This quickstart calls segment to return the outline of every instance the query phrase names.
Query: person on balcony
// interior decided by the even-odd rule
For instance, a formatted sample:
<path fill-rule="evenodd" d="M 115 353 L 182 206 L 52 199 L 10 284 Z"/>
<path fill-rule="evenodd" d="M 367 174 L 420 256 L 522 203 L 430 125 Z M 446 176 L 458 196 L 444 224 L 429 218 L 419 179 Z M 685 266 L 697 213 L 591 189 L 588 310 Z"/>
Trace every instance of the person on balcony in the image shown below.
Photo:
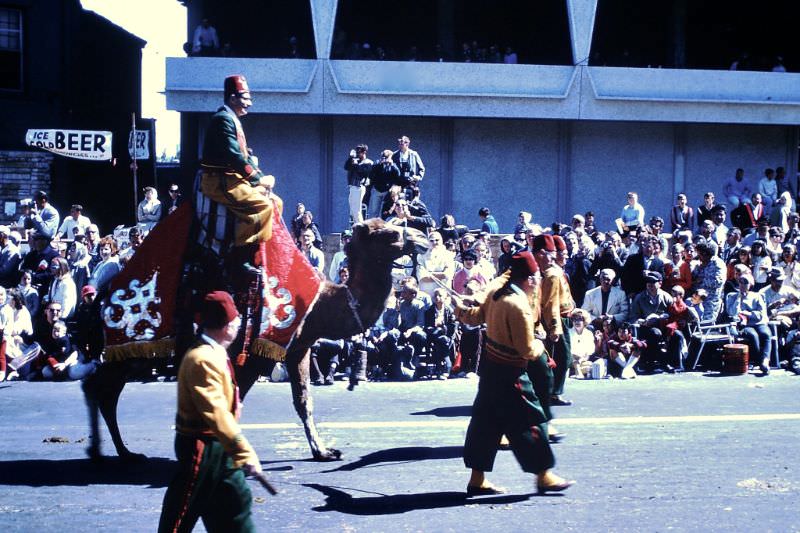
<path fill-rule="evenodd" d="M 204 18 L 201 23 L 195 30 L 193 38 L 192 54 L 198 56 L 215 56 L 219 55 L 220 45 L 216 29 L 210 23 L 208 18 Z"/>

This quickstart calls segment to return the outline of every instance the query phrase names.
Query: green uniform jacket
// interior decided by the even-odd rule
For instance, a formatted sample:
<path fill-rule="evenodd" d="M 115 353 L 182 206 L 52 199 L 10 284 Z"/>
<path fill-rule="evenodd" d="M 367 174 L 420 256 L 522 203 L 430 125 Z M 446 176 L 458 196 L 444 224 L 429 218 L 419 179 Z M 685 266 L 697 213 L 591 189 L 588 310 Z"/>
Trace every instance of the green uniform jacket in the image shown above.
<path fill-rule="evenodd" d="M 259 185 L 259 180 L 264 175 L 254 162 L 252 157 L 249 153 L 244 133 L 241 127 L 237 127 L 237 118 L 225 107 L 221 107 L 212 117 L 206 131 L 202 156 L 202 165 L 208 167 L 226 169 L 241 175 L 253 186 Z"/>

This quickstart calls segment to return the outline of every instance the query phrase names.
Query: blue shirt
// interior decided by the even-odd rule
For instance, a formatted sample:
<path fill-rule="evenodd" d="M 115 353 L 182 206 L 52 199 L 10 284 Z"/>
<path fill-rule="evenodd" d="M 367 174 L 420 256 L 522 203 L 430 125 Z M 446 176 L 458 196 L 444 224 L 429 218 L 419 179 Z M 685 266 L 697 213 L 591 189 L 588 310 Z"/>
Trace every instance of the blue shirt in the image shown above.
<path fill-rule="evenodd" d="M 486 232 L 490 234 L 499 234 L 499 227 L 493 215 L 488 215 L 482 224 L 481 231 Z"/>
<path fill-rule="evenodd" d="M 402 301 L 399 307 L 400 319 L 399 330 L 404 331 L 418 326 L 420 327 L 424 327 L 424 305 L 422 301 L 416 298 L 410 301 Z"/>

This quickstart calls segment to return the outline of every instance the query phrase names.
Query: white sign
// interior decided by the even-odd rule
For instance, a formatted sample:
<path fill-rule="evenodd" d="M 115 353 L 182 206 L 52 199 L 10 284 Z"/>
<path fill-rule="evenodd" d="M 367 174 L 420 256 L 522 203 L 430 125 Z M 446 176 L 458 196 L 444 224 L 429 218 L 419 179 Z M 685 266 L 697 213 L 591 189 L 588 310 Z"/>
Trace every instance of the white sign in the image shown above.
<path fill-rule="evenodd" d="M 30 129 L 26 134 L 26 145 L 34 147 L 38 147 L 63 156 L 79 159 L 100 161 L 112 159 L 112 133 L 107 131 L 56 130 L 55 129 L 39 130 Z"/>
<path fill-rule="evenodd" d="M 139 160 L 142 159 L 149 159 L 149 131 L 145 130 L 130 131 L 128 145 L 128 151 L 131 158 Z M 134 132 L 135 134 L 135 140 L 134 137 Z"/>

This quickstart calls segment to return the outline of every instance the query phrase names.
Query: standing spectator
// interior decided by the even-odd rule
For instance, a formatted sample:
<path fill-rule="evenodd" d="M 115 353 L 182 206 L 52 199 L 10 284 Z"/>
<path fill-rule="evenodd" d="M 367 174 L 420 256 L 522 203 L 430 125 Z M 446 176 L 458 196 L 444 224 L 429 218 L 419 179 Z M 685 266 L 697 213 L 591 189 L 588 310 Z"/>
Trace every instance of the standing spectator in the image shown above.
<path fill-rule="evenodd" d="M 316 269 L 321 279 L 325 279 L 324 269 L 325 265 L 325 257 L 323 252 L 315 246 L 315 233 L 310 229 L 305 229 L 301 235 L 301 244 L 300 248 L 313 267 Z"/>
<path fill-rule="evenodd" d="M 197 26 L 194 32 L 192 49 L 193 55 L 208 57 L 219 55 L 220 44 L 216 29 L 210 23 L 209 18 L 203 18 L 201 24 Z"/>
<path fill-rule="evenodd" d="M 777 227 L 770 227 L 769 232 L 769 238 L 766 244 L 766 250 L 772 260 L 773 264 L 781 259 L 783 248 L 783 234 L 781 229 Z"/>
<path fill-rule="evenodd" d="M 96 298 L 97 292 L 93 286 L 87 285 L 81 289 L 81 302 L 78 306 L 74 315 L 75 329 L 74 339 L 78 350 L 90 359 L 99 360 L 104 347 L 104 325 L 101 314 L 100 301 Z"/>
<path fill-rule="evenodd" d="M 692 272 L 693 286 L 694 290 L 704 289 L 708 295 L 704 305 L 702 321 L 715 323 L 721 309 L 723 288 L 726 278 L 727 269 L 721 258 L 716 255 L 716 246 L 706 242 L 701 242 L 696 245 L 696 252 L 700 263 Z"/>
<path fill-rule="evenodd" d="M 657 272 L 663 279 L 664 267 L 663 261 L 655 255 L 654 240 L 653 236 L 646 236 L 641 243 L 641 252 L 632 255 L 628 258 L 623 267 L 620 279 L 622 288 L 631 298 L 645 289 L 645 272 Z"/>
<path fill-rule="evenodd" d="M 129 245 L 119 252 L 118 256 L 120 263 L 123 267 L 131 260 L 138 249 L 144 241 L 144 237 L 138 225 L 130 228 L 128 235 L 129 241 Z"/>
<path fill-rule="evenodd" d="M 18 247 L 9 237 L 11 229 L 6 226 L 0 226 L 0 261 L 0 286 L 5 287 L 13 287 L 17 282 L 19 278 L 19 268 L 22 258 Z"/>
<path fill-rule="evenodd" d="M 572 218 L 572 231 L 577 238 L 580 245 L 580 248 L 587 257 L 593 254 L 596 246 L 594 242 L 587 231 L 586 224 L 586 218 L 580 214 L 575 214 Z"/>
<path fill-rule="evenodd" d="M 480 285 L 481 289 L 486 286 L 487 281 L 480 271 L 476 266 L 477 260 L 477 253 L 473 250 L 469 250 L 461 254 L 463 265 L 455 274 L 452 281 L 453 289 L 457 294 L 465 294 L 468 283 L 474 280 Z"/>
<path fill-rule="evenodd" d="M 340 242 L 340 250 L 333 255 L 328 275 L 330 280 L 336 283 L 344 283 L 339 276 L 340 269 L 347 266 L 346 248 L 348 244 L 352 239 L 352 231 L 348 229 L 341 233 Z"/>
<path fill-rule="evenodd" d="M 406 136 L 401 136 L 398 140 L 398 150 L 393 153 L 392 159 L 399 169 L 401 182 L 406 189 L 406 197 L 410 198 L 408 188 L 412 185 L 418 185 L 423 178 L 425 173 L 425 167 L 418 153 L 410 148 L 410 139 Z"/>
<path fill-rule="evenodd" d="M 478 214 L 482 221 L 481 232 L 485 232 L 489 234 L 495 234 L 499 233 L 499 227 L 495 219 L 491 214 L 488 207 L 483 207 L 479 210 Z"/>
<path fill-rule="evenodd" d="M 786 176 L 785 168 L 782 166 L 778 166 L 775 170 L 775 180 L 777 187 L 779 196 L 783 193 L 788 191 L 790 194 L 792 199 L 796 199 L 797 195 L 795 189 L 795 184 L 789 179 Z"/>
<path fill-rule="evenodd" d="M 145 232 L 149 232 L 157 224 L 161 217 L 161 203 L 158 199 L 156 189 L 152 187 L 144 187 L 145 198 L 138 204 L 137 215 L 137 222 Z"/>
<path fill-rule="evenodd" d="M 767 276 L 773 265 L 772 260 L 766 249 L 766 241 L 759 239 L 754 241 L 751 247 L 751 270 L 753 274 L 756 288 L 766 286 L 768 282 Z"/>
<path fill-rule="evenodd" d="M 497 274 L 500 275 L 507 271 L 510 267 L 513 255 L 519 250 L 519 246 L 509 237 L 504 237 L 500 242 L 500 254 L 498 257 L 498 261 Z"/>
<path fill-rule="evenodd" d="M 40 235 L 52 240 L 56 235 L 60 220 L 60 216 L 58 212 L 48 201 L 47 192 L 39 190 L 34 195 L 34 203 L 29 216 L 25 223 L 25 229 L 33 229 L 33 236 Z"/>
<path fill-rule="evenodd" d="M 692 285 L 691 265 L 684 257 L 684 246 L 679 242 L 675 242 L 670 249 L 670 261 L 664 264 L 664 277 L 663 286 L 666 292 L 670 292 L 673 287 L 678 286 L 682 287 L 685 291 L 690 289 Z"/>
<path fill-rule="evenodd" d="M 627 203 L 622 210 L 620 216 L 622 223 L 622 231 L 628 231 L 634 230 L 644 225 L 645 210 L 638 201 L 638 194 L 634 192 L 629 192 L 627 195 Z"/>
<path fill-rule="evenodd" d="M 300 237 L 303 227 L 303 223 L 302 219 L 304 214 L 306 210 L 305 205 L 301 202 L 296 203 L 296 213 L 292 217 L 290 224 L 292 234 L 295 240 L 299 242 Z"/>
<path fill-rule="evenodd" d="M 27 228 L 26 222 L 30 216 L 32 209 L 33 204 L 33 200 L 29 198 L 19 200 L 19 209 L 21 214 L 17 221 L 15 225 L 22 231 Z"/>
<path fill-rule="evenodd" d="M 61 318 L 67 320 L 71 318 L 77 305 L 77 291 L 74 281 L 71 276 L 69 264 L 65 258 L 57 257 L 51 260 L 50 265 L 50 269 L 53 275 L 53 279 L 48 290 L 48 301 L 60 303 L 62 310 Z"/>
<path fill-rule="evenodd" d="M 76 234 L 85 234 L 91 223 L 90 219 L 82 214 L 83 208 L 81 204 L 75 204 L 71 206 L 70 212 L 70 216 L 65 217 L 60 227 L 56 233 L 64 239 L 73 239 Z"/>
<path fill-rule="evenodd" d="M 686 195 L 682 193 L 677 195 L 677 200 L 676 205 L 673 206 L 670 213 L 670 218 L 671 230 L 673 233 L 683 231 L 693 232 L 694 224 L 694 211 L 688 204 Z"/>
<path fill-rule="evenodd" d="M 392 161 L 392 151 L 387 149 L 382 151 L 381 158 L 378 163 L 373 165 L 369 178 L 371 188 L 368 209 L 368 218 L 381 217 L 382 208 L 391 187 L 400 183 L 400 171 L 396 164 Z"/>
<path fill-rule="evenodd" d="M 727 215 L 725 205 L 718 205 L 713 208 L 712 213 L 712 219 L 715 225 L 714 232 L 712 237 L 718 246 L 722 246 L 725 244 L 727 235 L 729 229 L 725 224 Z"/>
<path fill-rule="evenodd" d="M 98 249 L 98 245 L 100 240 L 99 227 L 95 224 L 91 224 L 87 229 L 85 243 L 90 258 L 89 265 L 91 271 L 100 260 Z"/>
<path fill-rule="evenodd" d="M 75 282 L 76 290 L 79 291 L 88 283 L 91 276 L 91 271 L 89 267 L 89 262 L 91 258 L 88 254 L 86 247 L 83 243 L 75 241 L 71 243 L 68 249 L 68 259 L 70 266 L 70 273 L 73 280 Z"/>
<path fill-rule="evenodd" d="M 725 302 L 725 309 L 729 319 L 738 324 L 739 330 L 748 345 L 753 356 L 753 360 L 761 361 L 759 367 L 763 375 L 769 374 L 769 366 L 772 343 L 772 336 L 768 326 L 769 319 L 766 305 L 763 295 L 751 290 L 754 284 L 752 276 L 748 273 L 744 273 L 739 278 L 739 290 L 728 295 Z"/>
<path fill-rule="evenodd" d="M 714 193 L 710 191 L 704 194 L 704 203 L 698 207 L 697 212 L 697 225 L 700 226 L 704 221 L 712 219 L 712 210 L 716 204 L 715 201 L 715 197 Z"/>
<path fill-rule="evenodd" d="M 168 191 L 170 199 L 170 205 L 168 209 L 168 214 L 172 213 L 182 204 L 184 200 L 183 196 L 180 192 L 178 185 L 173 183 L 170 186 Z"/>
<path fill-rule="evenodd" d="M 741 168 L 737 168 L 734 177 L 727 179 L 723 186 L 723 193 L 732 210 L 743 203 L 747 202 L 753 193 L 748 180 L 744 176 L 744 170 Z"/>
<path fill-rule="evenodd" d="M 771 226 L 775 226 L 781 229 L 784 233 L 788 231 L 789 227 L 788 219 L 793 211 L 793 200 L 789 191 L 783 191 L 779 196 L 777 201 L 773 206 L 770 216 L 770 222 Z"/>
<path fill-rule="evenodd" d="M 795 246 L 791 244 L 785 244 L 782 249 L 781 259 L 776 265 L 781 268 L 785 276 L 784 286 L 795 290 L 796 291 L 800 291 L 800 261 L 797 260 L 797 251 Z"/>
<path fill-rule="evenodd" d="M 453 283 L 454 269 L 454 262 L 452 253 L 444 247 L 441 235 L 434 231 L 429 237 L 430 247 L 423 255 L 419 256 L 419 281 L 420 289 L 432 297 L 435 290 L 441 284 L 448 287 Z"/>
<path fill-rule="evenodd" d="M 348 201 L 351 224 L 355 224 L 363 222 L 362 205 L 367 186 L 370 183 L 369 178 L 373 165 L 373 161 L 367 158 L 368 148 L 367 144 L 358 144 L 355 149 L 350 151 L 349 155 L 344 164 L 344 168 L 347 172 L 348 194 Z"/>
<path fill-rule="evenodd" d="M 506 46 L 503 58 L 503 64 L 518 64 L 518 57 L 517 53 L 513 50 L 511 46 Z"/>
<path fill-rule="evenodd" d="M 775 172 L 771 167 L 764 170 L 764 177 L 758 182 L 758 191 L 761 195 L 766 213 L 770 213 L 773 205 L 777 202 L 778 196 L 778 185 L 775 180 Z"/>

